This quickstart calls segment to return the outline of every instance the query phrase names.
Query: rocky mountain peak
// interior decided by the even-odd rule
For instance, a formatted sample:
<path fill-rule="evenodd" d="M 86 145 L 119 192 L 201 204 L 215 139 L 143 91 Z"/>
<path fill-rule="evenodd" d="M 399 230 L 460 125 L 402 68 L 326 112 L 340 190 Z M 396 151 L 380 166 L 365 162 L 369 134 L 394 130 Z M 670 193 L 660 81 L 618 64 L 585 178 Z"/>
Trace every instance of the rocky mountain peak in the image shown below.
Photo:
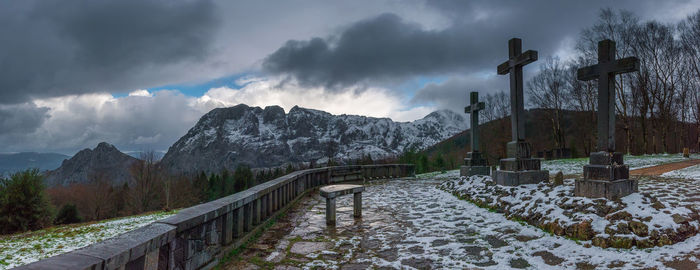
<path fill-rule="evenodd" d="M 376 159 L 397 155 L 408 149 L 423 149 L 466 129 L 466 122 L 463 116 L 450 111 L 437 111 L 421 119 L 411 122 L 395 122 L 390 119 L 351 115 L 333 115 L 327 112 L 295 106 L 286 113 L 280 106 L 254 107 L 241 104 L 232 107 L 215 109 L 206 114 L 181 138 L 170 148 L 161 161 L 162 165 L 174 172 L 195 173 L 200 171 L 219 172 L 224 169 L 233 170 L 239 164 L 246 164 L 255 167 L 271 167 L 291 163 L 315 161 L 323 163 L 330 156 L 336 160 L 347 161 L 369 155 Z"/>
<path fill-rule="evenodd" d="M 80 151 L 75 155 L 69 159 L 65 159 L 59 168 L 46 172 L 46 182 L 48 186 L 67 185 L 74 183 L 86 183 L 92 180 L 91 177 L 98 175 L 105 177 L 115 185 L 121 184 L 130 180 L 129 168 L 137 159 L 121 152 L 114 146 L 105 142 L 101 142 L 93 149 L 86 148 Z"/>

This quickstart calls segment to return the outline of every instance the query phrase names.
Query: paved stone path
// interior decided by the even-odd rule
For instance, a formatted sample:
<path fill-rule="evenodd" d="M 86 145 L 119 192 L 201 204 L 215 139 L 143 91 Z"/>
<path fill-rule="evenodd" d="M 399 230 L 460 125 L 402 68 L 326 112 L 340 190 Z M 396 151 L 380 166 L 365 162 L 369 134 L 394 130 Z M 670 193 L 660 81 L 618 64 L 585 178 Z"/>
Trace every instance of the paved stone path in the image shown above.
<path fill-rule="evenodd" d="M 242 253 L 239 260 L 227 264 L 228 269 L 295 269 L 331 268 L 350 269 L 381 268 L 392 269 L 400 268 L 433 269 L 437 268 L 464 269 L 499 269 L 510 268 L 553 269 L 636 268 L 657 268 L 696 269 L 700 260 L 700 237 L 696 236 L 676 245 L 642 250 L 620 250 L 591 247 L 560 237 L 550 235 L 534 227 L 505 219 L 502 214 L 490 212 L 435 188 L 441 181 L 431 180 L 391 180 L 377 182 L 367 187 L 363 197 L 363 218 L 357 219 L 352 218 L 352 198 L 347 196 L 338 200 L 337 226 L 333 228 L 326 227 L 324 216 L 325 204 L 319 194 L 313 194 L 290 212 L 286 217 L 261 236 L 258 242 Z"/>
<path fill-rule="evenodd" d="M 684 161 L 664 164 L 632 170 L 630 171 L 630 175 L 639 175 L 654 176 L 658 176 L 664 173 L 685 168 L 699 164 L 700 164 L 700 159 L 691 159 Z"/>

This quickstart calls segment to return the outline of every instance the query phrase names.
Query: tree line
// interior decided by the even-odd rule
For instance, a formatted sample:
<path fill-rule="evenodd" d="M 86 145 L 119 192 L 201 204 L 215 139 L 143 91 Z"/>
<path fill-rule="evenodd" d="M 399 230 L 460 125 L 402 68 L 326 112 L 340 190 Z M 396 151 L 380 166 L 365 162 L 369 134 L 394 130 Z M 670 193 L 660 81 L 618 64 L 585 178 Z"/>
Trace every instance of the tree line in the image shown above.
<path fill-rule="evenodd" d="M 66 186 L 46 187 L 43 174 L 36 169 L 31 169 L 15 173 L 4 179 L 0 178 L 0 234 L 5 234 L 40 229 L 48 226 L 100 220 L 149 212 L 182 208 L 218 199 L 239 192 L 298 170 L 337 165 L 338 161 L 330 158 L 327 163 L 318 165 L 314 162 L 306 164 L 288 164 L 284 167 L 264 168 L 253 168 L 244 164 L 239 164 L 234 171 L 223 170 L 219 173 L 209 173 L 201 172 L 193 176 L 181 174 L 173 175 L 160 166 L 152 150 L 141 155 L 140 159 L 129 167 L 130 180 L 120 185 L 115 185 L 106 173 L 96 173 L 89 175 L 86 183 L 74 183 Z M 347 163 L 351 164 L 362 165 L 390 162 L 388 160 L 374 161 L 369 154 Z"/>
<path fill-rule="evenodd" d="M 617 135 L 618 151 L 630 154 L 641 154 L 671 152 L 680 152 L 685 146 L 696 151 L 700 148 L 700 10 L 676 24 L 663 23 L 656 21 L 642 21 L 631 12 L 602 9 L 594 25 L 581 31 L 576 44 L 575 55 L 571 60 L 565 61 L 555 57 L 547 57 L 540 66 L 539 72 L 527 82 L 525 87 L 530 107 L 546 109 L 546 121 L 551 125 L 550 146 L 554 149 L 571 147 L 573 142 L 583 147 L 586 155 L 595 150 L 597 95 L 597 81 L 579 81 L 576 76 L 577 69 L 597 63 L 597 45 L 600 40 L 610 39 L 616 42 L 616 59 L 632 56 L 639 58 L 641 66 L 639 72 L 617 75 L 615 88 L 616 106 L 619 131 Z M 485 101 L 488 105 L 481 116 L 483 121 L 491 121 L 510 115 L 509 95 L 503 91 L 485 96 Z M 565 119 L 565 111 L 578 112 L 573 119 Z M 567 130 L 564 120 L 576 122 L 575 128 Z M 575 133 L 577 142 L 566 141 L 570 132 Z"/>

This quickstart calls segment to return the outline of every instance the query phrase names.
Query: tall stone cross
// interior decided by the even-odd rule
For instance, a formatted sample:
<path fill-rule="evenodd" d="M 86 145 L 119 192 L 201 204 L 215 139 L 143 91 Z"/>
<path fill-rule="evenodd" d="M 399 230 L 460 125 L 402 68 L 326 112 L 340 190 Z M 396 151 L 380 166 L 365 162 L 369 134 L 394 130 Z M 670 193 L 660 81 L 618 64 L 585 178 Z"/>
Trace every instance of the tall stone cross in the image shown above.
<path fill-rule="evenodd" d="M 577 79 L 585 81 L 598 79 L 598 112 L 597 116 L 598 124 L 598 132 L 597 151 L 615 152 L 616 148 L 615 143 L 615 76 L 618 74 L 627 73 L 639 70 L 640 65 L 639 60 L 635 57 L 629 57 L 615 60 L 616 51 L 615 42 L 610 40 L 603 40 L 598 43 L 598 64 L 582 68 L 577 70 Z"/>
<path fill-rule="evenodd" d="M 510 74 L 511 125 L 512 127 L 512 141 L 507 143 L 507 158 L 499 160 L 499 170 L 493 172 L 493 178 L 496 184 L 506 186 L 516 186 L 524 184 L 534 184 L 546 181 L 550 178 L 547 170 L 541 170 L 541 164 L 539 159 L 533 159 L 530 154 L 531 148 L 529 144 L 525 140 L 525 122 L 523 88 L 523 66 L 533 62 L 537 60 L 537 51 L 531 50 L 522 53 L 522 41 L 517 38 L 509 39 L 509 59 L 497 67 L 497 73 L 500 75 Z"/>
<path fill-rule="evenodd" d="M 511 128 L 514 151 L 509 151 L 509 157 L 529 157 L 529 149 L 523 149 L 518 146 L 517 142 L 521 142 L 525 140 L 525 124 L 523 88 L 523 76 L 522 74 L 523 66 L 536 61 L 538 57 L 537 51 L 531 50 L 521 53 L 522 50 L 521 39 L 517 38 L 513 38 L 508 41 L 509 47 L 509 60 L 497 66 L 497 73 L 500 75 L 510 74 L 510 90 L 511 112 Z"/>
<path fill-rule="evenodd" d="M 484 102 L 478 102 L 478 92 L 470 92 L 470 104 L 465 109 L 465 113 L 469 113 L 471 118 L 470 133 L 471 131 L 471 151 L 474 152 L 479 151 L 479 142 L 478 138 L 479 134 L 478 131 L 479 121 L 478 112 L 486 107 L 485 106 Z"/>

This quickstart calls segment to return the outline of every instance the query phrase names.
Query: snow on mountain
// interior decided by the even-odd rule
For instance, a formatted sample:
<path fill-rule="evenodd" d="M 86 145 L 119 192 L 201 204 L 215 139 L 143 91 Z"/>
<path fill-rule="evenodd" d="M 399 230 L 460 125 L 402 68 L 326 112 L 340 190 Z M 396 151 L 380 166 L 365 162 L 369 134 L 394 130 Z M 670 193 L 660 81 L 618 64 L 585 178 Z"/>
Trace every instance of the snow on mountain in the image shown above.
<path fill-rule="evenodd" d="M 397 155 L 406 150 L 413 149 L 418 150 L 426 148 L 466 129 L 466 121 L 464 117 L 451 111 L 443 110 L 434 112 L 421 119 L 410 122 L 395 122 L 388 118 L 379 118 L 351 115 L 335 115 L 322 111 L 295 106 L 287 114 L 280 106 L 254 107 L 242 104 L 232 107 L 215 109 L 202 116 L 197 124 L 192 128 L 172 146 L 161 160 L 161 164 L 173 172 L 219 172 L 224 168 L 232 170 L 240 163 L 256 167 L 266 167 L 279 166 L 287 163 L 308 162 L 312 161 L 325 162 L 329 156 L 341 161 L 356 159 L 368 154 L 374 159 Z"/>

